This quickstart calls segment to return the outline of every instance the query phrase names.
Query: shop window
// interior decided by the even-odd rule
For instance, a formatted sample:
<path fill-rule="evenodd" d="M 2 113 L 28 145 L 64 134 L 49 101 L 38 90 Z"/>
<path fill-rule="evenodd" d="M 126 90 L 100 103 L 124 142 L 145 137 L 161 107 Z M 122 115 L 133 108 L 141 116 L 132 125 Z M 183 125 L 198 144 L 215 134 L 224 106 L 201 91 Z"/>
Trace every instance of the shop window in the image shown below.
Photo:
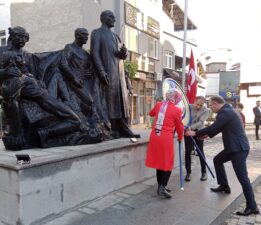
<path fill-rule="evenodd" d="M 133 79 L 132 84 L 133 93 L 137 94 L 138 92 L 138 81 L 134 80 Z"/>
<path fill-rule="evenodd" d="M 6 44 L 6 35 L 5 31 L 0 31 L 0 46 L 5 46 Z"/>
<path fill-rule="evenodd" d="M 159 45 L 158 40 L 152 37 L 148 36 L 148 44 L 147 49 L 148 47 L 147 51 L 148 49 L 148 57 L 156 58 L 157 60 L 158 56 L 158 49 Z"/>
<path fill-rule="evenodd" d="M 169 51 L 165 51 L 165 67 L 171 69 L 173 69 L 174 68 L 173 63 L 173 57 L 174 59 L 173 54 L 174 56 L 173 52 Z"/>
<path fill-rule="evenodd" d="M 128 50 L 135 52 L 138 52 L 138 30 L 135 29 L 131 27 L 127 26 L 125 26 L 125 39 L 126 43 L 125 43 Z"/>

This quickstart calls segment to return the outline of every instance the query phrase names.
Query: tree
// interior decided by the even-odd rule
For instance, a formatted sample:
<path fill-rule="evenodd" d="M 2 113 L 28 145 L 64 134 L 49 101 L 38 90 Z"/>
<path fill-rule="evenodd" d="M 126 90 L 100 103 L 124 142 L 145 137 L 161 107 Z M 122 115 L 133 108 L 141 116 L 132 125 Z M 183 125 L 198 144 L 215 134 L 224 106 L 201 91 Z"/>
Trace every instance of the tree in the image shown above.
<path fill-rule="evenodd" d="M 124 67 L 127 72 L 128 72 L 129 76 L 130 79 L 133 80 L 138 70 L 138 66 L 137 63 L 126 60 L 125 62 L 124 60 Z"/>

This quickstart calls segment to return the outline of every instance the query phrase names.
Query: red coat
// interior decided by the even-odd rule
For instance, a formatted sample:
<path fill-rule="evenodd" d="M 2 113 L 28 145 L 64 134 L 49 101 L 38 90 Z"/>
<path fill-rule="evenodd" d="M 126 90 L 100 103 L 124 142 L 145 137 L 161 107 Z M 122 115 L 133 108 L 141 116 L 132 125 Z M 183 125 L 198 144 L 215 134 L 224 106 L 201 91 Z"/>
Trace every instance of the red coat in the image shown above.
<path fill-rule="evenodd" d="M 178 135 L 178 140 L 182 140 L 183 136 L 184 128 L 182 121 L 182 113 L 181 109 L 176 106 L 173 102 L 169 101 L 164 120 L 160 136 L 157 136 L 155 132 L 155 126 L 160 108 L 163 102 L 158 102 L 155 106 L 150 112 L 149 114 L 151 117 L 155 117 L 154 123 L 152 129 L 148 146 L 146 160 L 146 167 L 154 168 L 166 171 L 172 171 L 174 164 L 174 130 L 175 128 Z"/>

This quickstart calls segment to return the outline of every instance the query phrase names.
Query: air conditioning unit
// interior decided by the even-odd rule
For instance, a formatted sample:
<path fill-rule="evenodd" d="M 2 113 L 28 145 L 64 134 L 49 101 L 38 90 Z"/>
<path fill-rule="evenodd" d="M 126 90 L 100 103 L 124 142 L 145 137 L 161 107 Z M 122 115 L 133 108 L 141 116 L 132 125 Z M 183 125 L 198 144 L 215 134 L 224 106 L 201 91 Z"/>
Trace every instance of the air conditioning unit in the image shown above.
<path fill-rule="evenodd" d="M 162 73 L 155 73 L 155 80 L 158 81 L 162 81 Z"/>

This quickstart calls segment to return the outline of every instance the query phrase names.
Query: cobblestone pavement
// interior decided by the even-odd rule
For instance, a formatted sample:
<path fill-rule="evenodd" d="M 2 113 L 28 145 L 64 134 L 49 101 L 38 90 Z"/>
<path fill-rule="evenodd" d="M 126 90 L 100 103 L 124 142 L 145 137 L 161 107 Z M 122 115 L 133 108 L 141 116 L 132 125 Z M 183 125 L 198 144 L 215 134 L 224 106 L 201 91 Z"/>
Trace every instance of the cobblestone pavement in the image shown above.
<path fill-rule="evenodd" d="M 246 130 L 250 145 L 250 152 L 248 158 L 248 163 L 250 163 L 261 162 L 261 141 L 255 140 L 254 131 L 253 129 L 248 129 L 250 130 Z M 223 225 L 261 225 L 261 214 L 257 215 L 252 215 L 247 217 L 241 216 L 239 216 L 234 213 L 232 213 L 230 217 L 227 219 Z M 206 140 L 204 146 L 206 157 L 208 157 L 213 158 L 217 153 L 221 151 L 223 146 L 219 143 L 222 143 L 222 139 L 221 135 L 218 135 L 218 136 L 211 139 Z M 261 209 L 261 182 L 255 189 L 255 196 L 259 209 Z M 245 202 L 244 202 L 234 211 L 243 211 L 245 207 Z"/>

